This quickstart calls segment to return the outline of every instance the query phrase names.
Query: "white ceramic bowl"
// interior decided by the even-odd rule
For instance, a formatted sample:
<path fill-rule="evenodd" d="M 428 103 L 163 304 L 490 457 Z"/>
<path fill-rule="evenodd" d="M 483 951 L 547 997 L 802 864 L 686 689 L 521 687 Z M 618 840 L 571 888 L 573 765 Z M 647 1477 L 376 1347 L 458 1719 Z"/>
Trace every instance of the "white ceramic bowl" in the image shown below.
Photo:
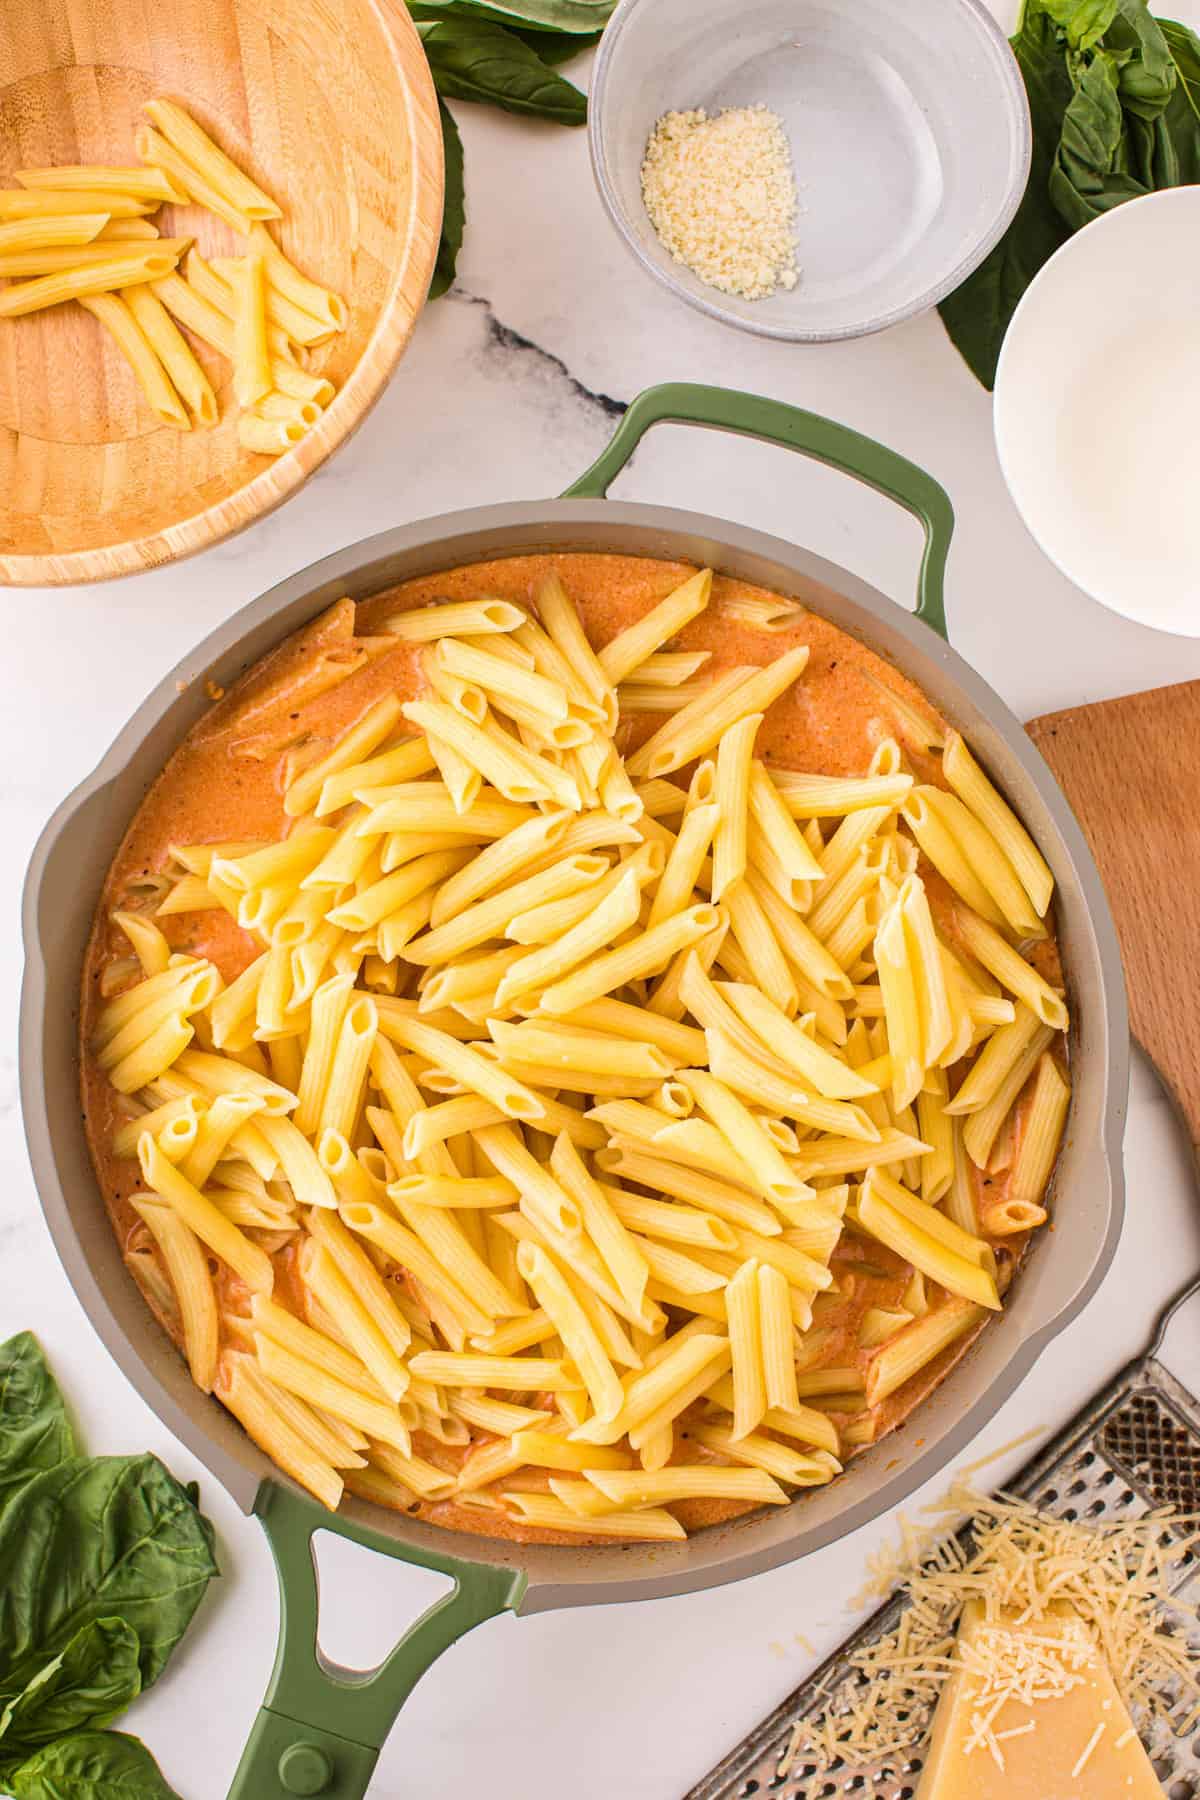
<path fill-rule="evenodd" d="M 1003 344 L 995 385 L 994 423 L 999 459 L 1013 499 L 1031 535 L 1064 574 L 1092 597 L 1126 617 L 1178 635 L 1200 637 L 1200 419 L 1200 186 L 1182 186 L 1122 204 L 1069 239 L 1043 267 L 1019 303 Z"/>
<path fill-rule="evenodd" d="M 932 306 L 966 279 L 1006 229 L 1024 191 L 1030 160 L 1030 130 L 1024 85 L 1005 37 L 980 0 L 729 0 L 620 0 L 602 39 L 590 92 L 589 135 L 596 178 L 605 206 L 639 262 L 667 287 L 710 317 L 771 337 L 793 341 L 828 341 L 874 332 Z M 643 205 L 639 170 L 656 120 L 667 111 L 764 104 L 781 116 L 790 140 L 798 189 L 798 286 L 760 301 L 744 301 L 707 286 L 662 248 Z"/>

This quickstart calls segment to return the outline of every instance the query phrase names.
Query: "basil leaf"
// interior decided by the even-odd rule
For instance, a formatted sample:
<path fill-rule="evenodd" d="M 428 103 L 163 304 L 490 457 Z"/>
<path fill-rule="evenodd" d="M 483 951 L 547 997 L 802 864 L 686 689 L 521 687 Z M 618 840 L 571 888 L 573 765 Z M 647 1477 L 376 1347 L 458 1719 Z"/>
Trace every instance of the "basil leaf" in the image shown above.
<path fill-rule="evenodd" d="M 35 1474 L 53 1468 L 76 1453 L 76 1445 L 62 1395 L 33 1334 L 24 1331 L 0 1345 L 0 1515 L 15 1492 Z"/>
<path fill-rule="evenodd" d="M 512 24 L 502 15 L 485 6 L 476 6 L 472 0 L 444 0 L 439 4 L 430 4 L 423 0 L 411 0 L 409 10 L 415 22 L 433 22 L 457 18 L 489 19 L 494 23 L 501 24 L 536 54 L 547 67 L 554 67 L 595 46 L 603 33 L 599 30 L 584 34 L 576 34 L 544 28 L 531 28 Z"/>
<path fill-rule="evenodd" d="M 941 303 L 939 310 L 950 337 L 981 384 L 991 390 L 1003 337 L 1019 300 L 1036 273 L 1070 233 L 1050 200 L 1048 184 L 1063 117 L 1074 93 L 1055 20 L 1030 2 L 1013 46 L 1025 83 L 1032 117 L 1033 141 L 1031 171 L 1024 197 L 1009 228 L 985 260 L 954 293 Z"/>
<path fill-rule="evenodd" d="M 1151 185 L 1156 188 L 1200 183 L 1200 38 L 1190 29 L 1173 21 L 1159 20 L 1159 24 L 1171 54 L 1177 76 L 1176 85 L 1168 105 L 1154 123 L 1154 156 Z"/>
<path fill-rule="evenodd" d="M 18 1695 L 50 1659 L 65 1651 L 81 1628 L 95 1620 L 121 1618 L 137 1636 L 141 1687 L 148 1688 L 161 1672 L 217 1570 L 211 1524 L 194 1508 L 183 1489 L 156 1458 L 148 1454 L 134 1457 L 74 1458 L 32 1479 L 0 1519 L 0 1697 Z"/>
<path fill-rule="evenodd" d="M 487 21 L 455 16 L 416 22 L 439 95 L 495 105 L 510 112 L 578 127 L 586 122 L 586 98 L 578 89 L 548 68 L 529 46 L 507 29 Z"/>
<path fill-rule="evenodd" d="M 1177 82 L 1177 74 L 1171 54 L 1158 22 L 1151 14 L 1145 0 L 1119 0 L 1117 12 L 1104 39 L 1104 47 L 1118 59 L 1120 67 L 1119 86 L 1123 105 L 1136 116 L 1150 121 L 1168 105 Z"/>
<path fill-rule="evenodd" d="M 150 1753 L 137 1738 L 117 1732 L 88 1731 L 76 1733 L 50 1744 L 22 1764 L 10 1778 L 15 1800 L 182 1800 L 175 1790 L 168 1784 Z"/>
<path fill-rule="evenodd" d="M 1061 139 L 1049 180 L 1049 194 L 1059 216 L 1074 231 L 1114 206 L 1148 191 L 1147 186 L 1129 171 L 1130 151 L 1126 119 L 1119 92 L 1121 70 L 1112 56 L 1100 50 L 1078 71 L 1074 96 L 1063 117 Z"/>
<path fill-rule="evenodd" d="M 1044 9 L 1066 33 L 1069 44 L 1076 51 L 1086 50 L 1103 37 L 1117 11 L 1119 0 L 1042 0 Z"/>
<path fill-rule="evenodd" d="M 442 8 L 415 3 L 408 8 L 415 20 L 434 10 L 445 10 L 448 5 L 457 13 L 468 13 L 480 18 L 516 27 L 529 26 L 539 30 L 571 34 L 599 34 L 614 9 L 616 0 L 445 0 Z"/>
<path fill-rule="evenodd" d="M 599 42 L 602 32 L 585 35 L 572 35 L 547 31 L 512 28 L 513 34 L 534 51 L 546 66 L 552 67 L 568 61 L 585 50 L 593 47 Z"/>
<path fill-rule="evenodd" d="M 463 149 L 460 135 L 453 117 L 443 101 L 439 97 L 439 109 L 443 133 L 445 175 L 443 216 L 438 254 L 429 291 L 430 299 L 439 297 L 447 291 L 455 279 L 457 258 L 462 242 L 465 223 L 465 197 Z"/>
<path fill-rule="evenodd" d="M 61 1654 L 50 1660 L 0 1714 L 0 1755 L 29 1752 L 58 1737 L 88 1727 L 102 1727 L 122 1713 L 141 1690 L 138 1636 L 124 1620 L 112 1618 L 92 1621 L 78 1631 Z"/>
<path fill-rule="evenodd" d="M 1177 94 L 1200 126 L 1200 40 L 1191 29 L 1171 20 L 1159 19 L 1158 23 L 1175 65 L 1178 79 Z"/>

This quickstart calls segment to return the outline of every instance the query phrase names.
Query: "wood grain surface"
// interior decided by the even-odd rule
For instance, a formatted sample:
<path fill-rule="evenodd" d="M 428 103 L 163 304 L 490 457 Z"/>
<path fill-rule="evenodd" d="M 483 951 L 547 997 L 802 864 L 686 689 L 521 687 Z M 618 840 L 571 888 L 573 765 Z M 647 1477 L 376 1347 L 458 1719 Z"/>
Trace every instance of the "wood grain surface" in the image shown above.
<path fill-rule="evenodd" d="M 1200 1146 L 1200 1003 L 1196 977 L 1200 966 L 1200 810 L 1197 806 L 1196 773 L 1200 758 L 1200 680 L 1043 716 L 1030 723 L 1028 730 L 1062 785 L 1095 855 L 1114 914 L 1125 967 L 1132 1031 L 1174 1094 L 1195 1145 Z"/>
<path fill-rule="evenodd" d="M 157 423 L 122 357 L 97 321 L 72 304 L 0 323 L 0 580 L 22 584 L 76 582 L 134 572 L 194 551 L 239 529 L 286 498 L 355 427 L 379 394 L 403 350 L 424 300 L 436 255 L 442 204 L 442 153 L 436 99 L 423 50 L 401 0 L 10 0 L 0 7 L 0 186 L 13 186 L 12 171 L 23 165 L 135 162 L 134 133 L 144 100 L 162 94 L 179 101 L 284 207 L 280 242 L 299 267 L 347 298 L 348 329 L 312 353 L 311 364 L 340 388 L 330 407 L 298 446 L 274 460 L 239 447 L 229 363 L 205 346 L 195 345 L 222 406 L 218 427 L 180 432 Z M 163 233 L 194 235 L 205 254 L 234 254 L 241 245 L 221 222 L 193 207 L 164 208 L 155 220 Z"/>

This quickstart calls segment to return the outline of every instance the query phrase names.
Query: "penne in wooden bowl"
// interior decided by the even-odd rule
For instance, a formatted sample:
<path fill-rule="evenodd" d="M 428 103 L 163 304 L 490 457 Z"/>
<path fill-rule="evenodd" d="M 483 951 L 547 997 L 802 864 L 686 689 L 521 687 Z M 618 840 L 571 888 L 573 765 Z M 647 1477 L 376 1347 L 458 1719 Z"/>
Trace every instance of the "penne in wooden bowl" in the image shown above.
<path fill-rule="evenodd" d="M 0 451 L 9 474 L 0 493 L 0 584 L 59 585 L 128 575 L 198 551 L 248 525 L 289 497 L 358 425 L 379 396 L 408 342 L 427 292 L 437 250 L 443 187 L 441 132 L 432 80 L 416 31 L 401 0 L 281 0 L 264 10 L 249 0 L 166 0 L 147 7 L 125 0 L 23 0 L 0 18 L 0 275 L 0 342 Z M 256 383 L 212 299 L 241 291 L 241 273 L 225 259 L 264 265 L 267 371 Z M 129 282 L 146 279 L 135 265 L 149 250 L 165 257 L 165 278 L 109 293 L 104 247 L 129 255 Z M 147 340 L 183 378 L 177 395 Z M 203 255 L 200 268 L 189 267 L 189 242 Z M 178 311 L 170 289 L 188 287 Z"/>
<path fill-rule="evenodd" d="M 282 1658 L 231 1793 L 259 1800 L 292 1740 L 318 1744 L 356 1797 L 411 1683 L 457 1635 L 496 1613 L 681 1593 L 766 1571 L 817 1550 L 898 1504 L 961 1452 L 1098 1288 L 1120 1236 L 1127 1029 L 1116 935 L 1087 845 L 1043 760 L 998 697 L 946 643 L 942 581 L 953 516 L 937 482 L 894 453 L 830 421 L 742 393 L 673 385 L 635 399 L 609 448 L 562 500 L 480 508 L 387 531 L 297 573 L 221 627 L 163 682 L 41 837 L 26 890 L 21 1087 L 33 1168 L 49 1226 L 78 1297 L 129 1380 L 271 1537 L 286 1601 Z M 663 419 L 748 434 L 822 460 L 897 500 L 926 527 L 915 617 L 839 566 L 781 540 L 698 514 L 603 499 L 646 429 Z M 368 1681 L 316 1665 L 311 1533 L 324 1527 L 456 1582 Z M 303 750 L 247 838 L 218 791 L 194 841 L 152 855 L 154 802 L 198 746 L 223 754 L 229 719 L 249 704 L 273 757 Z M 575 668 L 588 678 L 561 711 L 618 742 L 601 807 L 557 800 L 565 766 L 589 781 L 584 750 L 547 741 L 555 680 Z M 325 649 L 361 619 L 360 686 L 330 742 L 291 744 L 293 699 L 327 700 Z M 181 1295 L 172 1342 L 134 1280 L 106 1211 L 75 1091 L 108 1144 L 104 1198 L 132 1183 L 139 1273 L 158 1272 L 151 1303 Z M 976 971 L 964 1017 L 976 1051 L 931 1062 L 934 944 Z M 810 732 L 847 654 L 871 740 L 839 760 Z M 223 909 L 270 946 L 219 987 L 200 919 Z M 670 681 L 704 681 L 706 697 L 631 727 L 620 696 Z M 622 566 L 638 600 L 602 628 L 584 565 Z M 825 1295 L 861 1310 L 849 1339 L 796 1359 Z M 893 1402 L 920 1401 L 912 1428 L 877 1440 L 856 1428 Z M 838 1054 L 828 986 L 841 989 L 865 1061 Z M 486 728 L 539 710 L 542 750 Z M 383 978 L 397 960 L 426 981 L 427 1010 Z M 245 1127 L 238 1189 L 207 1177 Z M 828 1024 L 809 1037 L 788 1014 L 787 984 Z M 112 905 L 126 967 L 104 990 Z M 414 1282 L 429 1300 L 401 1308 L 380 1271 Z M 1062 950 L 1044 978 L 1017 946 Z M 153 891 L 121 898 L 124 856 Z M 886 901 L 863 936 L 864 887 Z M 231 690 L 214 712 L 197 670 Z M 455 1517 L 450 1490 L 492 1506 Z"/>

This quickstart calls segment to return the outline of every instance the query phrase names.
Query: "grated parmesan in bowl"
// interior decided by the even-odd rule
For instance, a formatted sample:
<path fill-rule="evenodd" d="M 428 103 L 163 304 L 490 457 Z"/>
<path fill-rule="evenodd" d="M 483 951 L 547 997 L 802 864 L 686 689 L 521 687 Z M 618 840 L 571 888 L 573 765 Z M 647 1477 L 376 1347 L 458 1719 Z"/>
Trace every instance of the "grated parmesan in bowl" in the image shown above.
<path fill-rule="evenodd" d="M 780 118 L 764 106 L 725 109 L 712 117 L 703 109 L 668 112 L 658 120 L 647 144 L 641 175 L 643 201 L 658 237 L 670 254 L 712 288 L 748 299 L 760 299 L 797 286 L 795 219 L 797 201 L 789 145 Z"/>

